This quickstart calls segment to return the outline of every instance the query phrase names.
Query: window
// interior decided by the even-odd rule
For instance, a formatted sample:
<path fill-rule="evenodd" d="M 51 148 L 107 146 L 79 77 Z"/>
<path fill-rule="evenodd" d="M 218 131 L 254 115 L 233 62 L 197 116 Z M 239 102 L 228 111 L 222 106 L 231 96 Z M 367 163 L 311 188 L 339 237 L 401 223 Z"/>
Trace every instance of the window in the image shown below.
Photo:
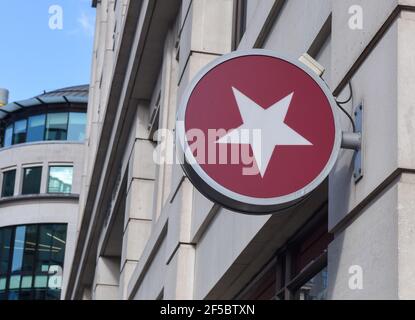
<path fill-rule="evenodd" d="M 279 250 L 251 281 L 238 295 L 235 299 L 270 300 L 268 299 L 289 300 L 326 300 L 328 278 L 327 267 L 327 248 L 332 239 L 332 235 L 328 233 L 328 223 L 327 204 L 325 204 L 306 225 L 302 227 L 298 233 L 292 237 L 284 247 Z"/>
<path fill-rule="evenodd" d="M 67 194 L 71 193 L 72 189 L 73 170 L 73 166 L 53 166 L 49 168 L 48 189 L 48 193 L 63 193 Z"/>
<path fill-rule="evenodd" d="M 0 300 L 2 300 L 2 292 L 6 291 L 7 283 L 7 278 L 6 276 L 8 272 L 10 261 L 12 230 L 13 232 L 12 228 L 2 228 L 0 231 Z"/>
<path fill-rule="evenodd" d="M 1 194 L 2 197 L 10 197 L 14 195 L 15 181 L 16 174 L 16 170 L 10 170 L 3 173 L 2 193 Z"/>
<path fill-rule="evenodd" d="M 65 140 L 67 139 L 68 117 L 68 113 L 52 113 L 47 115 L 46 128 L 46 135 L 45 140 Z"/>
<path fill-rule="evenodd" d="M 25 118 L 24 120 L 20 120 L 15 122 L 14 124 L 13 143 L 14 144 L 24 143 L 26 141 L 27 121 Z"/>
<path fill-rule="evenodd" d="M 85 139 L 86 114 L 84 113 L 70 113 L 69 116 L 69 120 L 68 131 L 67 140 L 72 141 L 84 141 Z"/>
<path fill-rule="evenodd" d="M 0 300 L 24 300 L 28 299 L 35 300 L 43 299 L 54 300 L 60 299 L 66 240 L 66 236 L 67 224 L 44 224 L 42 225 L 27 225 L 12 227 L 0 228 Z"/>
<path fill-rule="evenodd" d="M 22 194 L 24 195 L 35 194 L 39 194 L 40 192 L 41 179 L 42 167 L 33 167 L 24 169 L 23 178 Z"/>
<path fill-rule="evenodd" d="M 40 141 L 44 140 L 44 136 L 45 124 L 46 115 L 37 115 L 28 118 L 27 143 L 28 142 L 33 142 Z"/>
<path fill-rule="evenodd" d="M 47 141 L 55 140 L 60 141 L 78 141 L 83 142 L 85 138 L 86 118 L 86 113 L 82 112 L 74 112 L 64 113 L 55 113 L 34 115 L 24 119 L 18 120 L 10 124 L 4 129 L 3 140 L 3 147 L 8 147 L 12 145 L 24 143 L 28 142 Z"/>
<path fill-rule="evenodd" d="M 327 267 L 325 267 L 308 281 L 300 287 L 300 288 L 294 295 L 295 299 L 300 300 L 326 300 L 326 291 L 328 286 L 327 279 L 328 281 Z"/>
<path fill-rule="evenodd" d="M 4 144 L 3 142 L 4 147 L 8 147 L 12 145 L 13 135 L 13 125 L 10 125 L 6 128 L 4 138 Z"/>

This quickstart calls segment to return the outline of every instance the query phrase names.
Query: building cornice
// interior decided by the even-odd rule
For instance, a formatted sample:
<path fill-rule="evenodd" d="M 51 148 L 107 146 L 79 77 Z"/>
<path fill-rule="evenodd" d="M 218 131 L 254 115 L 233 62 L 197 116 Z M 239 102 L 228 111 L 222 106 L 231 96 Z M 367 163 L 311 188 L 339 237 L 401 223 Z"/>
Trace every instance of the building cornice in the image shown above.
<path fill-rule="evenodd" d="M 45 145 L 75 145 L 84 146 L 86 142 L 72 141 L 61 141 L 57 140 L 55 141 L 41 140 L 43 141 L 29 142 L 13 145 L 6 147 L 0 148 L 0 154 L 3 152 L 14 149 L 24 148 L 36 146 Z"/>
<path fill-rule="evenodd" d="M 45 201 L 49 202 L 54 201 L 74 201 L 78 202 L 79 200 L 79 195 L 77 194 L 35 194 L 33 195 L 20 195 L 11 197 L 1 198 L 0 201 L 0 208 L 4 205 L 8 205 L 13 204 L 18 202 L 22 202 Z"/>

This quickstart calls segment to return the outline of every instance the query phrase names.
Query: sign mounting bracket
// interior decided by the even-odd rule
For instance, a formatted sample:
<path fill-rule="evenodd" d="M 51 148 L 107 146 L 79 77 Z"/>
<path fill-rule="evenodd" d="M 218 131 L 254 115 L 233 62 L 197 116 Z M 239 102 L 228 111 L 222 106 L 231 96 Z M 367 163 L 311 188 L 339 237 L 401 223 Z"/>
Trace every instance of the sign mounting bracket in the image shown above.
<path fill-rule="evenodd" d="M 345 149 L 354 150 L 355 152 L 353 162 L 353 177 L 356 184 L 363 176 L 362 163 L 362 140 L 363 118 L 363 104 L 360 104 L 354 113 L 356 132 L 342 132 L 342 139 L 341 148 Z"/>

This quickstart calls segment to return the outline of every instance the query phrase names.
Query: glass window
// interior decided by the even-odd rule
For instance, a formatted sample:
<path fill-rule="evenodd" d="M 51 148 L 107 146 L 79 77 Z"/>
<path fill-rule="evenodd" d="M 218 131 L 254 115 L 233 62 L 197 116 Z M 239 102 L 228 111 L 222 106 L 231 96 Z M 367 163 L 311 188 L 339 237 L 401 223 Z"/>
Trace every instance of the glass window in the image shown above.
<path fill-rule="evenodd" d="M 38 253 L 36 271 L 39 275 L 35 278 L 35 287 L 42 287 L 40 286 L 46 287 L 47 279 L 47 273 L 49 269 L 50 263 L 50 256 L 52 247 L 53 239 L 53 225 L 41 225 L 39 232 L 39 245 L 41 249 Z"/>
<path fill-rule="evenodd" d="M 46 133 L 45 140 L 65 140 L 67 139 L 68 117 L 68 113 L 52 113 L 47 115 L 46 128 Z"/>
<path fill-rule="evenodd" d="M 257 275 L 235 299 L 247 299 L 306 300 L 323 300 L 327 298 L 327 286 L 328 282 L 327 271 L 327 249 L 333 237 L 328 231 L 328 207 L 326 203 L 300 231 L 288 240 L 287 246 L 283 249 L 278 250 L 277 255 L 261 268 Z"/>
<path fill-rule="evenodd" d="M 70 113 L 69 116 L 68 134 L 67 139 L 69 141 L 84 141 L 85 139 L 86 114 L 84 113 Z"/>
<path fill-rule="evenodd" d="M 54 230 L 52 248 L 51 256 L 51 260 L 52 262 L 55 267 L 51 270 L 51 268 L 48 270 L 55 272 L 59 273 L 59 268 L 56 268 L 56 266 L 60 264 L 64 259 L 65 248 L 66 242 L 66 225 L 54 225 Z"/>
<path fill-rule="evenodd" d="M 31 225 L 26 227 L 25 234 L 26 232 L 25 238 L 23 258 L 22 265 L 22 271 L 26 272 L 30 273 L 29 272 L 33 271 L 34 261 L 35 257 L 34 255 L 36 247 L 37 235 L 37 226 L 35 225 Z M 31 277 L 25 277 L 21 280 L 27 282 L 31 281 Z"/>
<path fill-rule="evenodd" d="M 39 194 L 40 192 L 41 176 L 42 171 L 42 167 L 33 167 L 24 169 L 23 180 L 22 194 L 24 195 L 33 194 Z"/>
<path fill-rule="evenodd" d="M 13 144 L 18 144 L 26 142 L 27 122 L 27 121 L 25 118 L 24 120 L 20 120 L 15 122 L 14 125 Z"/>
<path fill-rule="evenodd" d="M 8 147 L 12 145 L 13 135 L 13 125 L 10 125 L 6 128 L 4 138 L 4 144 L 3 142 L 4 147 Z"/>
<path fill-rule="evenodd" d="M 48 191 L 48 193 L 71 193 L 72 189 L 73 170 L 73 166 L 54 166 L 49 168 Z"/>
<path fill-rule="evenodd" d="M 22 270 L 23 255 L 26 231 L 26 227 L 25 226 L 21 226 L 16 228 L 15 234 L 14 247 L 13 253 L 12 268 L 11 272 L 21 272 Z M 17 286 L 13 286 L 13 288 L 19 287 L 21 285 L 15 285 Z M 17 278 L 14 278 L 15 282 L 18 282 Z"/>
<path fill-rule="evenodd" d="M 19 294 L 19 300 L 33 300 L 33 294 L 31 290 L 21 290 Z M 23 280 L 22 281 L 23 283 Z"/>
<path fill-rule="evenodd" d="M 20 283 L 21 277 L 20 275 L 14 275 L 10 277 L 9 285 L 9 289 L 18 289 L 20 287 Z"/>
<path fill-rule="evenodd" d="M 328 280 L 327 267 L 322 270 L 301 287 L 295 295 L 295 298 L 299 300 L 326 300 L 326 296 L 328 284 L 327 282 Z"/>
<path fill-rule="evenodd" d="M 5 279 L 4 277 L 7 273 L 9 267 L 11 248 L 12 228 L 1 228 L 0 231 L 0 291 L 2 290 L 3 286 L 1 283 L 5 284 Z"/>
<path fill-rule="evenodd" d="M 4 291 L 6 288 L 6 284 L 7 278 L 5 277 L 0 277 L 0 292 Z M 1 301 L 1 297 L 0 299 Z"/>
<path fill-rule="evenodd" d="M 46 115 L 37 115 L 28 118 L 27 140 L 27 142 L 31 142 L 40 141 L 44 140 L 44 135 L 45 125 Z"/>
<path fill-rule="evenodd" d="M 3 173 L 2 193 L 1 196 L 4 197 L 9 197 L 14 195 L 15 182 L 16 170 L 11 170 Z"/>
<path fill-rule="evenodd" d="M 26 119 L 19 120 L 8 126 L 4 131 L 3 146 L 8 147 L 14 144 L 19 144 L 27 142 L 45 141 L 66 141 L 85 141 L 86 113 L 80 112 L 72 112 L 70 113 L 62 112 L 58 113 L 43 114 L 31 116 Z"/>
<path fill-rule="evenodd" d="M 60 299 L 65 252 L 67 224 L 45 224 L 43 225 L 27 225 L 12 227 L 0 228 L 0 300 L 50 299 L 55 300 Z"/>
<path fill-rule="evenodd" d="M 32 286 L 32 276 L 23 276 L 22 278 L 21 287 L 24 288 L 31 288 Z"/>

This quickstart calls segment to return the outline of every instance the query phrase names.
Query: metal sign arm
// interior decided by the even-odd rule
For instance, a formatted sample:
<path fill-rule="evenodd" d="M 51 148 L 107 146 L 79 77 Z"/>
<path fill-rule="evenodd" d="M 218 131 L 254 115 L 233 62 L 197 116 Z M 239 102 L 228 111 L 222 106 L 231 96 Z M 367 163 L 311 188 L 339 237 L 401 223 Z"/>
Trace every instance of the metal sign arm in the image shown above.
<path fill-rule="evenodd" d="M 361 146 L 361 144 L 362 136 L 360 132 L 342 132 L 342 137 L 341 148 L 346 149 L 354 150 L 356 151 L 360 150 Z"/>

